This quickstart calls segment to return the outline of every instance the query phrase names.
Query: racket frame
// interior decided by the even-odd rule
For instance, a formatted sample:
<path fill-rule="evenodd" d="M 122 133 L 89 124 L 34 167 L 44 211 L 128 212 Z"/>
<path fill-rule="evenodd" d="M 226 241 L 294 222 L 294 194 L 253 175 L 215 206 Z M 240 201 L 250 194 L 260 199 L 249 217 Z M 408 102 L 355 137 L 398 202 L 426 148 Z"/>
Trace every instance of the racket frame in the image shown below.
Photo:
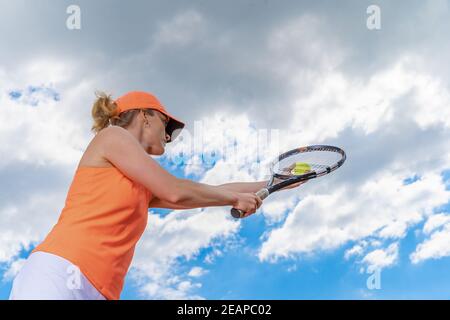
<path fill-rule="evenodd" d="M 344 151 L 338 147 L 326 145 L 312 145 L 309 146 L 292 149 L 278 156 L 270 165 L 270 169 L 271 177 L 265 188 L 261 189 L 255 194 L 263 200 L 266 198 L 272 193 L 284 188 L 285 187 L 300 182 L 316 178 L 327 174 L 342 166 L 346 159 L 346 155 Z M 328 166 L 320 170 L 311 171 L 304 174 L 295 176 L 276 173 L 273 170 L 275 164 L 286 158 L 298 153 L 311 152 L 315 151 L 329 151 L 338 153 L 342 156 L 340 160 L 331 166 Z M 242 218 L 245 213 L 240 210 L 232 207 L 231 214 L 234 218 Z M 275 185 L 272 184 L 275 178 L 283 180 Z"/>

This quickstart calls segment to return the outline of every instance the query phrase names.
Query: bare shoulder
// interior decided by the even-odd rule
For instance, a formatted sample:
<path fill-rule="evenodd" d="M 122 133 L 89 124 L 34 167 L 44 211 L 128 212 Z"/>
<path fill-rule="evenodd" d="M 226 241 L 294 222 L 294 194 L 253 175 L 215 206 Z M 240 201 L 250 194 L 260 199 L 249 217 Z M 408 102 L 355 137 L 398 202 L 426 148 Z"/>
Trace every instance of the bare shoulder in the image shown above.
<path fill-rule="evenodd" d="M 101 131 L 96 134 L 89 144 L 84 153 L 80 161 L 79 166 L 86 167 L 112 167 L 113 165 L 105 156 L 106 152 L 106 148 L 112 143 L 117 142 L 121 139 L 129 139 L 130 135 L 127 130 L 117 126 L 111 126 L 101 130 Z"/>
<path fill-rule="evenodd" d="M 130 133 L 125 129 L 121 127 L 117 126 L 110 126 L 108 127 L 103 129 L 99 132 L 98 132 L 94 138 L 100 141 L 102 141 L 120 138 L 120 137 L 124 137 L 125 138 L 130 137 Z"/>
<path fill-rule="evenodd" d="M 136 142 L 135 139 L 129 131 L 121 127 L 117 126 L 110 126 L 97 133 L 92 142 L 96 144 L 98 148 L 104 151 L 114 145 L 125 143 Z"/>

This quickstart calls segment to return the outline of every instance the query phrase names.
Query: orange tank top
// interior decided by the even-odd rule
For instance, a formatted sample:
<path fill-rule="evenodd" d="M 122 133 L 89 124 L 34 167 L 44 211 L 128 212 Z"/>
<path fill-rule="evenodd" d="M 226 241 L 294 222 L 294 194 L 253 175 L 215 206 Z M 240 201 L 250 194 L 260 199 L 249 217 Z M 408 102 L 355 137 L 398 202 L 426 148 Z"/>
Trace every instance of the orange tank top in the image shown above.
<path fill-rule="evenodd" d="M 123 287 L 124 279 L 130 265 L 134 252 L 135 246 L 145 229 L 148 217 L 148 205 L 152 197 L 152 193 L 140 184 L 132 181 L 114 167 L 97 168 L 93 167 L 78 167 L 68 193 L 65 204 L 58 221 L 42 243 L 31 252 L 40 251 L 52 253 L 68 260 L 79 267 L 80 271 L 86 276 L 98 291 L 108 299 L 119 299 Z"/>

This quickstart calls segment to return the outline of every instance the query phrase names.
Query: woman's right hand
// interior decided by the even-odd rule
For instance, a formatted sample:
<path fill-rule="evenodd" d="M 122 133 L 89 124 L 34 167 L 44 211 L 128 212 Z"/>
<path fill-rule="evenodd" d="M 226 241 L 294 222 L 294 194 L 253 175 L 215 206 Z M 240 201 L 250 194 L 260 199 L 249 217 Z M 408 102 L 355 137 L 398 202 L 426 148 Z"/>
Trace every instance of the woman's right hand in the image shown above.
<path fill-rule="evenodd" d="M 250 215 L 255 213 L 257 209 L 261 206 L 262 202 L 262 201 L 256 194 L 252 193 L 237 193 L 237 199 L 235 203 L 233 204 L 233 208 L 235 208 L 241 210 L 245 212 L 244 217 L 248 217 Z"/>

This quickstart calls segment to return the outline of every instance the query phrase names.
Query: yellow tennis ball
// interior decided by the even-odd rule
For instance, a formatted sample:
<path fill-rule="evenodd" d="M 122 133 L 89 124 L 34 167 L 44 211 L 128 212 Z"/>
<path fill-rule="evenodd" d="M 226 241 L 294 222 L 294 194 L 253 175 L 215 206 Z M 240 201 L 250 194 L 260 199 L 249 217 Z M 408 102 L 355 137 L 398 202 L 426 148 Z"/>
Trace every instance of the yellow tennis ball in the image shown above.
<path fill-rule="evenodd" d="M 291 172 L 294 175 L 301 175 L 306 173 L 310 171 L 311 171 L 311 166 L 306 163 L 301 162 L 297 162 Z"/>

